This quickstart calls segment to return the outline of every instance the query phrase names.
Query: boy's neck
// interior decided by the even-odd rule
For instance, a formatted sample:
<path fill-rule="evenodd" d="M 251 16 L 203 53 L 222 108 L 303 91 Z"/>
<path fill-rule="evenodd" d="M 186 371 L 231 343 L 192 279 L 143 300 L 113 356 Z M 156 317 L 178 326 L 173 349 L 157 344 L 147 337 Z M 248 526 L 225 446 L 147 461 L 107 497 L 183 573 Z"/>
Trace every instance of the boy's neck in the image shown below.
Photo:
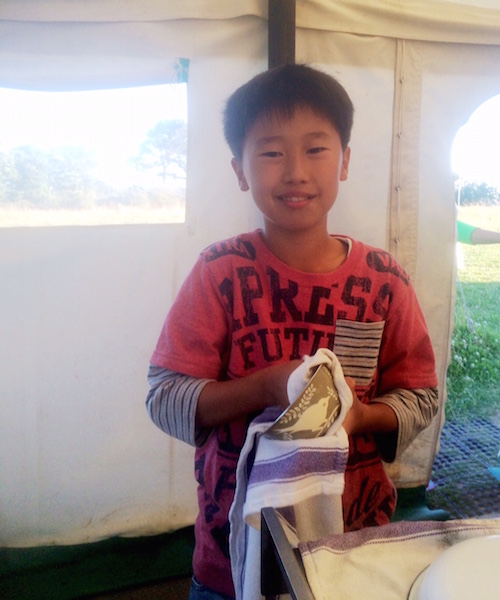
<path fill-rule="evenodd" d="M 264 241 L 270 250 L 283 262 L 296 270 L 313 273 L 328 273 L 340 267 L 346 260 L 348 253 L 348 246 L 338 238 L 332 236 L 327 232 L 319 236 L 313 236 L 299 232 L 287 233 L 280 235 L 275 232 L 271 234 L 264 229 L 261 234 Z"/>

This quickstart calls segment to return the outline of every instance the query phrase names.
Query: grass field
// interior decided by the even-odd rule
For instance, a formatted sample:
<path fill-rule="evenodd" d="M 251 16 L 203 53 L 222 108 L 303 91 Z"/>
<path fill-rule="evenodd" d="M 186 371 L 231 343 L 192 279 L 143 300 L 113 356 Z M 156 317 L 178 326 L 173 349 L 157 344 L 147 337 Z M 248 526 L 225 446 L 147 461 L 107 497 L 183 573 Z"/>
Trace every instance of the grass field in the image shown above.
<path fill-rule="evenodd" d="M 500 413 L 500 313 L 499 309 L 500 285 L 500 244 L 484 245 L 471 245 L 461 244 L 463 264 L 459 266 L 457 274 L 457 292 L 455 312 L 455 327 L 452 342 L 452 356 L 447 378 L 448 400 L 446 407 L 446 415 L 448 419 L 463 420 L 473 415 L 489 417 Z M 500 206 L 488 207 L 472 206 L 459 209 L 459 218 L 463 221 L 487 229 L 500 230 Z"/>

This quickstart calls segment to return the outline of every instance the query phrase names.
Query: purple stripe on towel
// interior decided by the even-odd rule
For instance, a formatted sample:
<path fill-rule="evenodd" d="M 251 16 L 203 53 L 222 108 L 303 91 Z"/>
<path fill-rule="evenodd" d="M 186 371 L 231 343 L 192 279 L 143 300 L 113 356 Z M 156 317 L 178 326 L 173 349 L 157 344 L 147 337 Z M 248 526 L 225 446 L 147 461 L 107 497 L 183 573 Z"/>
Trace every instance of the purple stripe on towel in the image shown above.
<path fill-rule="evenodd" d="M 276 458 L 265 461 L 254 463 L 248 484 L 249 488 L 254 486 L 272 483 L 286 482 L 302 480 L 312 476 L 322 477 L 336 475 L 344 475 L 348 456 L 348 448 L 337 449 L 327 448 L 323 449 L 302 447 L 301 448 Z"/>
<path fill-rule="evenodd" d="M 439 536 L 443 536 L 444 540 L 449 539 L 449 545 L 455 544 L 457 534 L 466 531 L 484 531 L 484 522 L 471 520 L 436 522 L 432 521 L 398 522 L 378 527 L 372 527 L 339 535 L 328 536 L 318 541 L 299 543 L 299 551 L 303 554 L 325 549 L 333 552 L 344 553 L 361 546 L 369 544 L 399 542 L 411 539 Z"/>

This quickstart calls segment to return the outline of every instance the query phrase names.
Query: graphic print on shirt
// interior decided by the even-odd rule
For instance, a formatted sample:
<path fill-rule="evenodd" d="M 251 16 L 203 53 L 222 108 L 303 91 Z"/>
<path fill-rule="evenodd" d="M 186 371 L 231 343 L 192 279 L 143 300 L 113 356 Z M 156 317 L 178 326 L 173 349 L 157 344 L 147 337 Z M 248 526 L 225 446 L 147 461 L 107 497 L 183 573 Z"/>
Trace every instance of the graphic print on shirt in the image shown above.
<path fill-rule="evenodd" d="M 211 537 L 221 555 L 225 560 L 229 558 L 229 523 L 227 517 L 231 501 L 234 494 L 236 483 L 236 465 L 244 440 L 245 433 L 252 416 L 233 423 L 225 424 L 215 429 L 213 434 L 218 442 L 206 449 L 198 449 L 196 454 L 195 471 L 198 482 L 203 490 L 200 505 L 203 509 L 204 519 Z"/>
<path fill-rule="evenodd" d="M 371 436 L 365 435 L 357 435 L 349 438 L 349 457 L 345 475 L 346 486 L 342 500 L 344 512 L 344 523 L 345 531 L 349 531 L 383 524 L 389 522 L 395 509 L 396 503 L 396 495 L 393 485 L 387 485 L 387 477 L 377 449 Z"/>
<path fill-rule="evenodd" d="M 368 273 L 373 270 L 375 277 L 350 275 L 345 281 L 342 288 L 335 282 L 329 287 L 314 285 L 301 290 L 299 282 L 284 277 L 267 264 L 264 275 L 254 265 L 235 266 L 232 278 L 226 276 L 217 284 L 221 299 L 232 326 L 232 347 L 230 351 L 238 354 L 245 373 L 257 368 L 257 361 L 262 366 L 286 360 L 300 359 L 305 355 L 312 355 L 321 347 L 338 352 L 341 363 L 350 369 L 353 361 L 367 359 L 376 368 L 379 347 L 383 331 L 383 324 L 393 296 L 387 278 L 376 274 L 388 274 L 399 279 L 407 286 L 409 282 L 405 273 L 389 255 L 381 251 L 372 251 L 367 254 L 366 263 Z M 219 257 L 231 254 L 242 257 L 244 247 L 248 258 L 257 254 L 246 245 L 236 243 L 220 248 L 210 248 L 206 255 L 208 263 Z M 362 386 L 367 386 L 370 379 L 366 364 L 355 371 L 359 374 L 364 371 Z M 346 345 L 347 335 L 353 334 L 359 345 L 357 350 Z M 362 327 L 345 328 L 345 334 L 338 330 L 340 323 L 361 323 Z M 339 345 L 335 338 L 340 334 L 344 341 Z M 363 357 L 363 346 L 366 342 L 367 354 Z"/>

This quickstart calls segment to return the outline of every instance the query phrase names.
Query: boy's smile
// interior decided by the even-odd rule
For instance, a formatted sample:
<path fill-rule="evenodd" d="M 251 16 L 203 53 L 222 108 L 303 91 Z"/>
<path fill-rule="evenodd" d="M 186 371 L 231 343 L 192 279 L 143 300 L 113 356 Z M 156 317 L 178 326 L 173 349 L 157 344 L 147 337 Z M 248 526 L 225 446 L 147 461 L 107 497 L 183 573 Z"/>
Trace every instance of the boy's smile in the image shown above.
<path fill-rule="evenodd" d="M 235 158 L 232 163 L 243 191 L 250 190 L 257 206 L 264 215 L 266 234 L 292 232 L 307 232 L 326 233 L 327 216 L 337 197 L 339 181 L 347 179 L 350 149 L 343 151 L 339 134 L 331 122 L 307 107 L 297 107 L 291 119 L 280 115 L 260 117 L 251 128 L 245 140 L 241 164 Z"/>

